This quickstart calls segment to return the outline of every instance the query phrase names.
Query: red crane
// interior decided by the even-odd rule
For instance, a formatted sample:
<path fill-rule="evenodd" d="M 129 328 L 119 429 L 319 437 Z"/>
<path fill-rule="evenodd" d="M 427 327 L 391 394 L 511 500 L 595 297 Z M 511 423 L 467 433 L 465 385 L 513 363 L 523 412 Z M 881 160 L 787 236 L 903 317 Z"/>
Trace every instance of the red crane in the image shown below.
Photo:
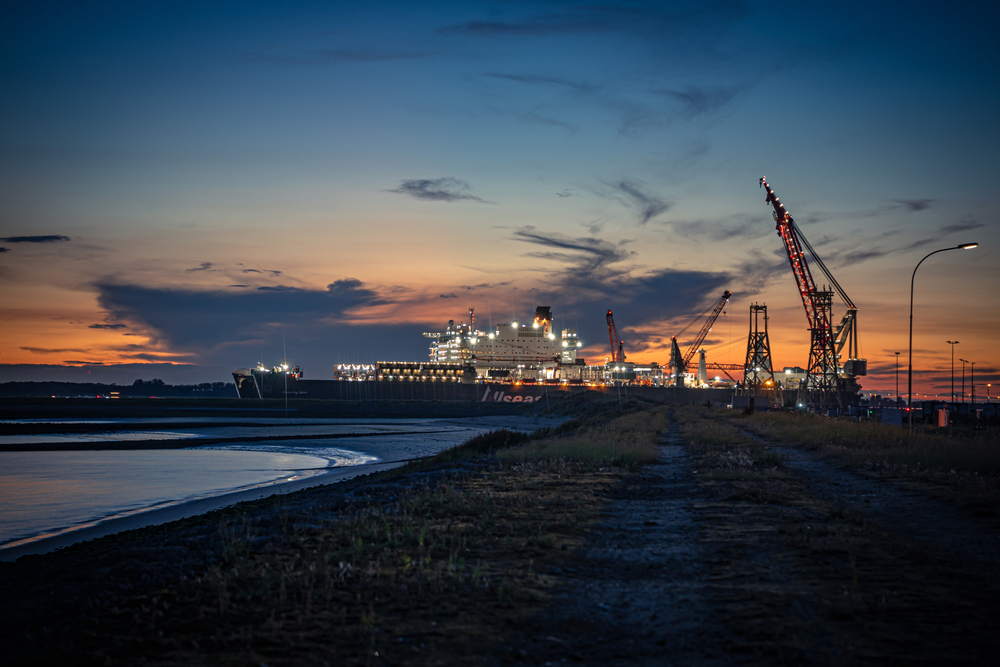
<path fill-rule="evenodd" d="M 806 388 L 826 391 L 840 389 L 838 357 L 845 344 L 848 343 L 848 360 L 844 365 L 845 376 L 853 380 L 855 375 L 866 375 L 866 360 L 857 358 L 857 309 L 846 293 L 808 242 L 763 176 L 759 184 L 767 190 L 766 203 L 772 204 L 777 233 L 782 239 L 804 307 L 811 335 L 810 355 L 807 370 Z M 832 326 L 832 291 L 828 289 L 818 290 L 803 252 L 804 245 L 847 307 L 847 312 L 838 326 Z"/>
<path fill-rule="evenodd" d="M 623 350 L 623 341 L 619 339 L 613 317 L 612 311 L 609 309 L 607 313 L 607 320 L 609 335 L 609 340 L 611 348 L 611 362 L 624 362 L 625 358 Z"/>
<path fill-rule="evenodd" d="M 731 296 L 731 292 L 726 290 L 711 308 L 711 312 L 694 340 L 683 355 L 681 355 L 676 335 L 671 338 L 671 359 L 670 364 L 674 377 L 674 381 L 677 386 L 683 386 L 683 375 L 695 353 L 701 345 Z M 698 320 L 698 317 L 677 333 L 679 335 Z"/>

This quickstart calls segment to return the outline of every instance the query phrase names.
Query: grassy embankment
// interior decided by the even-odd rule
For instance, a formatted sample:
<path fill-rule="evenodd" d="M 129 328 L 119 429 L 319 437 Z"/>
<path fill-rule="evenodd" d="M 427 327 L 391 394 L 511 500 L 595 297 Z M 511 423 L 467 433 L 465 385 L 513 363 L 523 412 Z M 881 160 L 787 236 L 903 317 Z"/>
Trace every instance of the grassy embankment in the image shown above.
<path fill-rule="evenodd" d="M 100 603 L 53 647 L 59 653 L 117 664 L 131 663 L 140 655 L 151 662 L 207 661 L 216 664 L 371 664 L 378 661 L 413 664 L 461 664 L 466 657 L 504 650 L 499 638 L 542 606 L 555 580 L 551 573 L 566 563 L 600 513 L 603 493 L 634 468 L 656 457 L 657 434 L 667 428 L 663 407 L 625 413 L 605 405 L 551 432 L 529 436 L 503 431 L 486 434 L 437 457 L 380 475 L 346 498 L 333 487 L 311 490 L 287 507 L 269 500 L 231 509 L 214 522 L 203 522 L 216 553 L 208 566 L 146 585 L 105 586 Z M 163 527 L 151 541 L 174 547 Z M 26 647 L 27 662 L 39 661 L 38 647 Z"/>
<path fill-rule="evenodd" d="M 960 502 L 982 502 L 1000 500 L 1000 434 L 993 432 L 961 431 L 954 429 L 935 430 L 920 428 L 913 430 L 871 422 L 857 422 L 808 414 L 779 412 L 775 413 L 758 413 L 748 416 L 730 414 L 722 416 L 728 422 L 749 431 L 774 444 L 803 446 L 848 466 L 890 477 L 928 482 L 948 489 L 950 495 Z"/>

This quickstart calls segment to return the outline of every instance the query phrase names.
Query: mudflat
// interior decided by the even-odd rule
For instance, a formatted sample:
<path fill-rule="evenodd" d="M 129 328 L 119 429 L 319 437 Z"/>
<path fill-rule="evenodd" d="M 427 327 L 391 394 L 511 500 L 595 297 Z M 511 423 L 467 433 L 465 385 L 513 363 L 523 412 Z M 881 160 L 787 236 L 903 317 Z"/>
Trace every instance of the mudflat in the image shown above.
<path fill-rule="evenodd" d="M 1000 597 L 996 577 L 1000 539 L 996 510 L 955 492 L 955 481 L 893 473 L 886 465 L 856 466 L 803 443 L 711 411 L 634 405 L 603 407 L 532 441 L 506 432 L 482 437 L 465 450 L 408 468 L 240 505 L 178 522 L 129 532 L 0 565 L 0 582 L 8 596 L 0 614 L 1 652 L 10 664 L 400 664 L 431 665 L 578 664 L 589 665 L 986 663 L 999 649 Z M 579 452 L 579 443 L 607 442 L 610 449 L 640 438 L 645 423 L 656 436 L 645 462 Z M 984 493 L 988 499 L 995 480 L 983 463 Z"/>

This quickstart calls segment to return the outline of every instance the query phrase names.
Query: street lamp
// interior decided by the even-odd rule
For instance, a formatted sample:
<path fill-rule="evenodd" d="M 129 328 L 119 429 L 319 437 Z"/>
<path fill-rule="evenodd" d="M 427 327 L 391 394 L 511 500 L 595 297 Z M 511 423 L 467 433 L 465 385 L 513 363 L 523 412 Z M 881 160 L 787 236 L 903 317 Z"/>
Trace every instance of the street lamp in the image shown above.
<path fill-rule="evenodd" d="M 971 384 L 971 399 L 972 409 L 975 410 L 975 393 L 974 374 L 974 370 L 975 362 L 970 362 L 971 366 L 971 376 L 970 380 Z"/>
<path fill-rule="evenodd" d="M 896 408 L 900 407 L 899 388 L 899 380 L 898 376 L 899 364 L 899 358 L 900 352 L 895 352 L 896 360 Z"/>
<path fill-rule="evenodd" d="M 961 341 L 946 341 L 951 347 L 951 403 L 954 404 L 954 362 L 954 345 L 959 343 Z"/>
<path fill-rule="evenodd" d="M 962 369 L 962 385 L 961 402 L 963 403 L 965 402 L 964 398 L 965 394 L 964 395 L 965 373 L 965 364 L 970 362 L 967 361 L 969 360 L 959 359 L 963 364 Z"/>
<path fill-rule="evenodd" d="M 929 257 L 940 252 L 959 249 L 972 249 L 978 247 L 978 243 L 966 243 L 952 247 L 940 249 L 930 253 L 918 262 L 911 276 L 911 289 L 909 327 L 908 377 L 908 396 L 909 418 L 909 427 L 912 431 L 912 345 L 913 311 L 913 299 L 915 274 L 920 265 Z"/>

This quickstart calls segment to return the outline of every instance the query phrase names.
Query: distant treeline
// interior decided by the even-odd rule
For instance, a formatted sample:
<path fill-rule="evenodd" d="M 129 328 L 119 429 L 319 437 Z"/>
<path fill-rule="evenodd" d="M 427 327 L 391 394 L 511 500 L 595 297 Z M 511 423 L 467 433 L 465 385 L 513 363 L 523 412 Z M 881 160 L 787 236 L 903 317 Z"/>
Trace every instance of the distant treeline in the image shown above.
<path fill-rule="evenodd" d="M 147 397 L 238 398 L 234 382 L 217 382 L 192 385 L 169 385 L 158 379 L 146 381 L 138 379 L 131 385 L 93 383 L 57 382 L 48 381 L 40 382 L 12 382 L 0 383 L 0 397 L 62 397 L 85 396 L 92 397 L 101 396 L 110 397 L 115 391 L 119 397 Z"/>

